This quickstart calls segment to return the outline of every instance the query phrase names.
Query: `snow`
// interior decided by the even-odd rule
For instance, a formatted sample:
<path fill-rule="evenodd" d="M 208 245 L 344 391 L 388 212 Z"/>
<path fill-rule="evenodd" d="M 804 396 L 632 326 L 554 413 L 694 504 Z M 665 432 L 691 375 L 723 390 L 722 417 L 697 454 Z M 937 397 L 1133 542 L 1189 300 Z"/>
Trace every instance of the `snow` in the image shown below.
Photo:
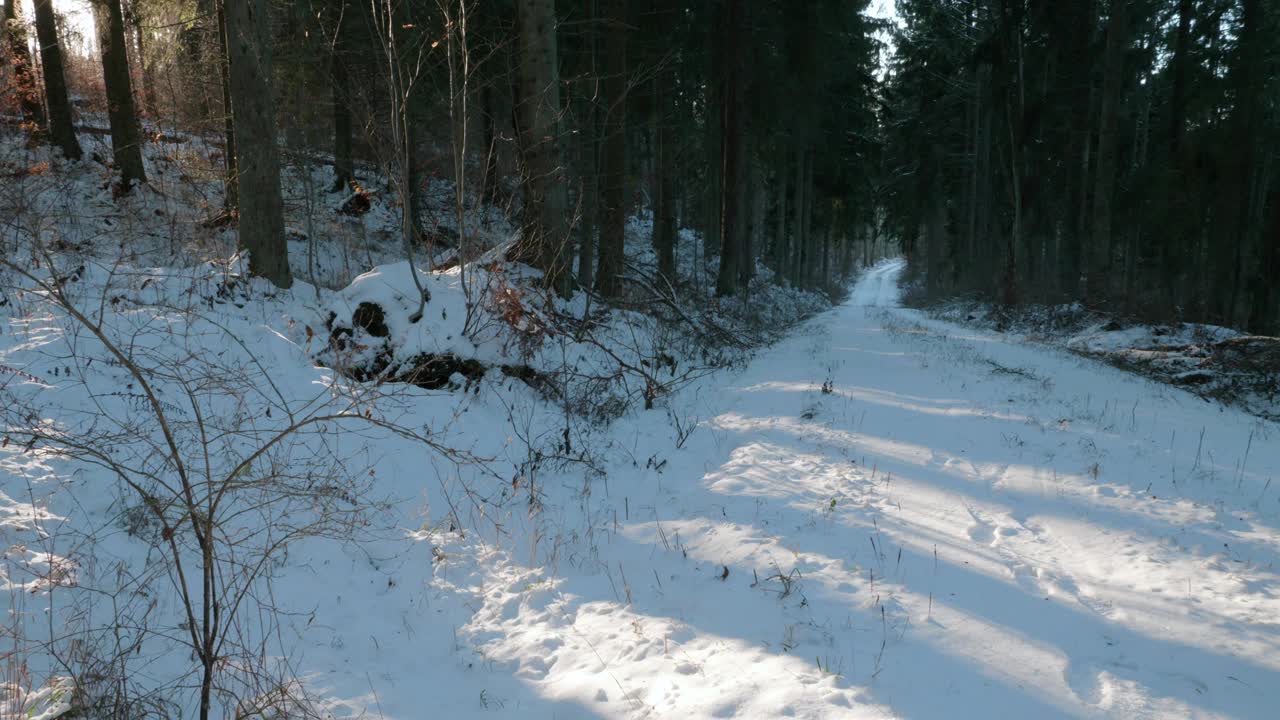
<path fill-rule="evenodd" d="M 314 412 L 366 412 L 469 453 L 456 464 L 422 443 L 379 426 L 302 438 L 287 458 L 301 464 L 346 460 L 370 507 L 353 537 L 304 538 L 291 543 L 256 588 L 279 612 L 245 621 L 268 664 L 295 678 L 277 716 L 299 716 L 302 705 L 331 718 L 452 718 L 831 717 L 1273 717 L 1280 698 L 1280 484 L 1280 426 L 1050 345 L 946 322 L 899 306 L 900 259 L 867 269 L 846 302 L 793 327 L 786 322 L 823 305 L 814 296 L 760 282 L 751 295 L 777 342 L 742 360 L 690 376 L 645 411 L 631 392 L 629 408 L 609 424 L 577 419 L 520 382 L 491 371 L 474 387 L 440 390 L 352 383 L 317 365 L 328 312 L 348 316 L 363 300 L 383 303 L 395 353 L 451 352 L 495 363 L 522 356 L 496 334 L 465 334 L 468 296 L 458 271 L 419 274 L 433 296 L 420 323 L 406 321 L 418 303 L 409 265 L 372 252 L 355 263 L 332 251 L 318 258 L 334 280 L 356 279 L 339 292 L 299 282 L 286 293 L 238 280 L 238 260 L 157 267 L 88 259 L 69 287 L 152 367 L 166 398 L 182 397 L 163 372 L 237 368 L 239 392 L 202 395 L 219 416 L 252 417 L 252 433 L 268 433 L 288 422 L 282 406 Z M 71 462 L 12 433 L 0 452 L 0 603 L 6 612 L 1 657 L 23 657 L 23 673 L 0 665 L 4 708 L 48 720 L 68 712 L 65 671 L 44 643 L 104 637 L 120 614 L 144 609 L 154 630 L 120 661 L 136 698 L 185 680 L 170 701 L 190 717 L 190 658 L 164 564 L 116 478 L 102 468 Z M 0 390 L 39 405 L 42 419 L 76 429 L 96 406 L 124 419 L 139 417 L 121 369 L 103 361 L 102 347 L 25 292 L 0 309 Z M 696 356 L 641 313 L 614 311 L 597 330 L 631 365 L 670 351 L 683 367 Z M 596 347 L 560 336 L 527 357 L 536 368 L 601 373 L 609 361 Z M 100 197 L 58 231 L 76 247 L 115 206 Z M 144 196 L 137 203 L 165 207 L 151 231 L 175 221 L 180 202 Z M 629 259 L 641 269 L 653 266 L 639 222 Z M 156 577 L 154 600 L 131 595 L 133 577 Z M 733 332 L 747 332 L 728 303 L 717 311 Z M 698 240 L 682 236 L 680 265 L 688 267 Z M 576 317 L 586 313 L 582 296 L 555 307 Z M 57 197 L 31 193 L 31 201 L 52 213 Z M 233 456 L 253 438 L 235 436 L 224 449 Z M 95 302 L 110 282 L 120 300 Z M 71 357 L 99 358 L 64 373 Z"/>

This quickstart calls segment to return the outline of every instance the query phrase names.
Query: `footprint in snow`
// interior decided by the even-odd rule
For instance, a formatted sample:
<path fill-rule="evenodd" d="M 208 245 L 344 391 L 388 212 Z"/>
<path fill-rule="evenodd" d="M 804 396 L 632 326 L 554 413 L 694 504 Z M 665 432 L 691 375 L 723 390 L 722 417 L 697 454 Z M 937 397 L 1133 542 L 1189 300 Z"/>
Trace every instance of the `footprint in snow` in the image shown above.
<path fill-rule="evenodd" d="M 968 535 L 974 542 L 990 546 L 996 545 L 996 531 L 992 524 L 985 521 L 972 510 L 968 510 L 973 523 L 968 529 Z"/>
<path fill-rule="evenodd" d="M 1079 660 L 1069 660 L 1064 672 L 1064 680 L 1073 693 L 1081 700 L 1090 705 L 1099 705 L 1103 698 L 1104 681 L 1102 674 L 1092 662 Z"/>

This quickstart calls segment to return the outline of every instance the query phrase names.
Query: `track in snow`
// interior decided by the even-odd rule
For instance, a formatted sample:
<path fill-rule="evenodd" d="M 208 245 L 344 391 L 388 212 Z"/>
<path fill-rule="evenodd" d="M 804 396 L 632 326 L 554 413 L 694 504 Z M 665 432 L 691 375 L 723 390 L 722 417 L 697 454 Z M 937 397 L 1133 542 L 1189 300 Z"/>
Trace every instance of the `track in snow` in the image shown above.
<path fill-rule="evenodd" d="M 581 717 L 1215 717 L 1270 718 L 1280 706 L 1280 487 L 1280 432 L 1272 425 L 1097 363 L 926 318 L 896 306 L 901 260 L 870 269 L 843 305 L 759 357 L 738 378 L 713 377 L 700 389 L 671 399 L 671 416 L 653 411 L 618 425 L 615 437 L 639 463 L 620 463 L 585 501 L 590 522 L 555 552 L 565 560 L 558 572 L 495 572 L 483 608 L 463 636 L 483 639 L 482 653 L 520 676 L 540 697 L 581 708 Z M 682 450 L 673 450 L 670 416 L 705 418 Z M 572 516 L 583 497 L 570 493 L 558 510 Z"/>
<path fill-rule="evenodd" d="M 882 262 L 866 271 L 852 291 L 848 304 L 855 306 L 896 307 L 899 303 L 898 279 L 906 264 L 904 259 L 895 258 Z"/>

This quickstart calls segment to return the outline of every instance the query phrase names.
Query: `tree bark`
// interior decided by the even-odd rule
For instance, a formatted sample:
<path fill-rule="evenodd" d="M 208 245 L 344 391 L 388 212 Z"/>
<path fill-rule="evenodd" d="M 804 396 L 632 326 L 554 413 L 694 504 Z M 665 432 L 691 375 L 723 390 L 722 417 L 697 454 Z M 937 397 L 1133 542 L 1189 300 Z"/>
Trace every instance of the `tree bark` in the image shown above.
<path fill-rule="evenodd" d="M 1103 78 L 1093 211 L 1093 228 L 1090 245 L 1090 261 L 1085 295 L 1091 302 L 1098 303 L 1104 300 L 1108 291 L 1112 247 L 1112 205 L 1116 179 L 1118 132 L 1128 11 L 1129 0 L 1112 0 L 1103 61 Z"/>
<path fill-rule="evenodd" d="M 745 168 L 744 132 L 745 124 L 745 108 L 742 77 L 748 28 L 746 21 L 745 0 L 726 0 L 723 9 L 724 16 L 725 60 L 721 65 L 723 90 L 721 108 L 722 148 L 721 171 L 721 222 L 720 263 L 716 289 L 717 296 L 731 295 L 738 292 L 743 254 L 745 230 L 743 211 Z"/>
<path fill-rule="evenodd" d="M 777 219 L 773 248 L 773 257 L 776 282 L 782 283 L 786 276 L 787 268 L 788 246 L 786 233 L 787 229 L 788 212 L 787 201 L 788 193 L 787 170 L 784 155 L 777 176 L 778 186 L 776 190 L 777 204 Z"/>
<path fill-rule="evenodd" d="M 140 133 L 135 107 L 128 59 L 125 26 L 120 0 L 97 0 L 94 5 L 107 102 L 114 163 L 120 175 L 121 193 L 127 193 L 136 184 L 146 181 Z"/>
<path fill-rule="evenodd" d="M 604 132 L 603 221 L 601 229 L 599 262 L 596 280 L 597 291 L 608 299 L 622 295 L 621 276 L 624 257 L 624 232 L 627 212 L 626 203 L 626 143 L 627 47 L 627 19 L 626 0 L 608 0 L 607 5 L 610 26 L 603 89 L 607 107 Z"/>
<path fill-rule="evenodd" d="M 131 0 L 127 9 L 127 15 L 126 19 L 133 32 L 132 34 L 136 45 L 136 61 L 139 71 L 139 78 L 141 83 L 143 112 L 154 119 L 158 114 L 158 103 L 155 88 L 152 63 L 148 62 L 144 37 L 139 0 Z"/>
<path fill-rule="evenodd" d="M 597 147 L 598 143 L 598 122 L 594 99 L 588 97 L 583 100 L 582 127 L 579 133 L 580 153 L 580 167 L 579 171 L 582 215 L 580 232 L 577 282 L 580 287 L 591 288 L 593 284 L 595 257 L 595 246 L 599 225 L 599 168 Z"/>
<path fill-rule="evenodd" d="M 655 73 L 655 100 L 657 131 L 656 185 L 653 231 L 653 244 L 657 254 L 659 272 L 673 282 L 675 278 L 674 250 L 676 243 L 675 192 L 676 175 L 675 158 L 676 141 L 674 129 L 674 69 L 670 64 L 670 59 L 665 59 Z"/>
<path fill-rule="evenodd" d="M 13 69 L 13 91 L 17 93 L 20 107 L 24 121 L 32 126 L 33 137 L 37 137 L 45 131 L 47 121 L 37 85 L 32 58 L 29 50 L 26 26 L 22 16 L 21 0 L 4 0 L 3 13 L 4 29 L 3 36 L 7 42 L 7 58 Z M 5 50 L 0 50 L 1 57 Z"/>
<path fill-rule="evenodd" d="M 269 16 L 266 0 L 225 0 L 224 4 L 237 165 L 239 194 L 239 239 L 241 246 L 250 253 L 250 273 L 267 279 L 279 287 L 288 288 L 292 283 L 284 228 L 279 165 L 276 145 L 275 106 L 271 87 L 272 69 Z"/>
<path fill-rule="evenodd" d="M 566 181 L 564 176 L 559 124 L 560 103 L 555 0 L 518 0 L 517 5 L 519 25 L 518 37 L 521 56 L 519 65 L 521 123 L 524 134 L 522 146 L 524 158 L 522 237 L 516 256 L 542 269 L 547 285 L 563 296 L 569 293 L 569 268 L 571 261 L 568 238 Z"/>
<path fill-rule="evenodd" d="M 48 108 L 49 140 L 62 150 L 64 157 L 70 160 L 79 160 L 82 156 L 82 151 L 75 134 L 67 90 L 63 61 L 52 0 L 34 0 L 36 27 L 40 50 L 44 79 L 46 102 Z"/>
<path fill-rule="evenodd" d="M 218 56 L 223 113 L 223 127 L 225 147 L 224 154 L 224 194 L 223 211 L 228 214 L 234 214 L 238 208 L 238 185 L 236 151 L 236 142 L 231 94 L 230 65 L 225 11 L 223 3 L 218 3 L 216 20 L 217 24 Z"/>
<path fill-rule="evenodd" d="M 352 125 L 350 106 L 350 82 L 347 64 L 347 33 L 346 2 L 341 0 L 338 4 L 338 17 L 331 46 L 330 67 L 331 95 L 334 141 L 334 177 L 331 191 L 336 192 L 346 189 L 354 176 Z"/>
<path fill-rule="evenodd" d="M 1170 105 L 1170 126 L 1169 143 L 1172 154 L 1176 155 L 1179 151 L 1185 136 L 1186 120 L 1187 80 L 1190 50 L 1190 33 L 1193 10 L 1193 0 L 1178 0 L 1178 25 L 1175 37 L 1174 52 L 1171 62 L 1173 73 L 1173 78 Z"/>

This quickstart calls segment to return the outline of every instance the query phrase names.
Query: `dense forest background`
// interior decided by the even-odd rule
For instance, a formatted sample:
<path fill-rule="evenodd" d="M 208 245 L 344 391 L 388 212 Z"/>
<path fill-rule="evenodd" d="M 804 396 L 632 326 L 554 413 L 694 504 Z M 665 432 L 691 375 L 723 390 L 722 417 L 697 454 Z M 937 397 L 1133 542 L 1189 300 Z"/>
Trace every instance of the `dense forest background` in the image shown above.
<path fill-rule="evenodd" d="M 288 286 L 279 184 L 281 157 L 331 166 L 333 192 L 360 194 L 359 168 L 375 168 L 401 198 L 405 250 L 438 243 L 478 256 L 466 232 L 444 232 L 419 208 L 426 177 L 453 180 L 460 207 L 477 199 L 509 209 L 522 229 L 510 256 L 544 269 L 548 286 L 563 295 L 585 287 L 608 299 L 624 293 L 623 231 L 629 216 L 651 211 L 653 245 L 663 271 L 672 276 L 678 228 L 695 229 L 702 239 L 698 263 L 711 261 L 718 295 L 742 294 L 762 266 L 781 284 L 838 290 L 857 265 L 899 247 L 928 298 L 966 294 L 1004 304 L 1071 302 L 1161 321 L 1199 321 L 1280 334 L 1280 176 L 1277 172 L 1280 10 L 1265 0 L 898 0 L 891 18 L 872 18 L 867 3 L 827 0 L 799 3 L 734 0 L 297 0 L 92 0 L 95 36 L 87 43 L 48 0 L 35 0 L 33 28 L 19 0 L 5 0 L 4 113 L 71 159 L 81 155 L 76 133 L 108 128 L 120 194 L 147 179 L 140 146 L 160 132 L 220 137 L 225 176 L 222 218 L 236 223 L 257 273 Z"/>

